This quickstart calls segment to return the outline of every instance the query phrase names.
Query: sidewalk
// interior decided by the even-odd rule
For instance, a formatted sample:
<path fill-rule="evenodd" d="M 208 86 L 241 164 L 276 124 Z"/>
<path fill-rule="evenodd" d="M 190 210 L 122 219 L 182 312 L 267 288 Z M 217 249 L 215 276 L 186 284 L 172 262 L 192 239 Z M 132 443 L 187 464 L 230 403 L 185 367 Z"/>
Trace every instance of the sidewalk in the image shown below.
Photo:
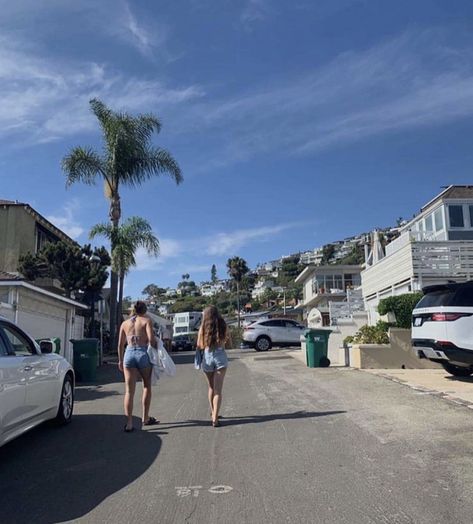
<path fill-rule="evenodd" d="M 415 390 L 420 394 L 426 394 L 435 395 L 455 403 L 463 405 L 473 409 L 473 377 L 460 378 L 452 376 L 442 369 L 364 369 L 360 371 L 383 377 L 390 380 L 407 386 Z"/>

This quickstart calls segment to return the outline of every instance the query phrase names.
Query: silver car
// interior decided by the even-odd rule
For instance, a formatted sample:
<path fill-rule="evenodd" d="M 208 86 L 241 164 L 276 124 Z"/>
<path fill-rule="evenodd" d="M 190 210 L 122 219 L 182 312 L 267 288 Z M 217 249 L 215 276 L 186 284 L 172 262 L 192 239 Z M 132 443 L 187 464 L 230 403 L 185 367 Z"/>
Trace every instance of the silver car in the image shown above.
<path fill-rule="evenodd" d="M 273 345 L 278 346 L 300 346 L 300 338 L 306 328 L 305 326 L 293 320 L 283 318 L 279 319 L 272 319 L 267 319 L 254 322 L 244 328 L 243 337 L 243 343 L 247 346 L 254 348 L 257 351 L 268 351 Z"/>
<path fill-rule="evenodd" d="M 51 348 L 45 344 L 42 352 L 40 346 L 26 333 L 13 323 L 4 318 L 0 317 L 0 446 L 46 420 L 54 420 L 59 424 L 66 424 L 71 421 L 74 399 L 74 372 L 69 363 L 61 356 L 50 352 Z"/>

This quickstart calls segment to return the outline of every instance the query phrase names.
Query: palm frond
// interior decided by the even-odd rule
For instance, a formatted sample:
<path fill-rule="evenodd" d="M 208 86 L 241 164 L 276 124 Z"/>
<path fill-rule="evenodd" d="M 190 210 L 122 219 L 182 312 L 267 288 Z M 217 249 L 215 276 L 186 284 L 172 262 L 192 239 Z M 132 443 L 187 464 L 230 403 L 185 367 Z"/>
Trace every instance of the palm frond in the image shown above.
<path fill-rule="evenodd" d="M 62 159 L 62 168 L 66 175 L 67 176 L 66 185 L 69 186 L 78 181 L 91 185 L 95 183 L 98 174 L 104 174 L 104 166 L 102 158 L 92 149 L 88 148 L 76 147 L 67 155 Z"/>

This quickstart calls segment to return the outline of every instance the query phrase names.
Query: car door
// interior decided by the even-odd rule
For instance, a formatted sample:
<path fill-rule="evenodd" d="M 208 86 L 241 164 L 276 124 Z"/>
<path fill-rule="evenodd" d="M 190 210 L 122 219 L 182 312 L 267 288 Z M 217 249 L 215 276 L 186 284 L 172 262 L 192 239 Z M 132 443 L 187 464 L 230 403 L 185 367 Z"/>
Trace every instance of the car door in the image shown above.
<path fill-rule="evenodd" d="M 1 435 L 0 440 L 4 440 L 10 432 L 14 431 L 20 427 L 27 417 L 26 398 L 26 378 L 23 368 L 23 359 L 14 355 L 10 349 L 9 343 L 2 329 L 2 323 L 0 323 L 0 427 Z"/>
<path fill-rule="evenodd" d="M 300 337 L 302 333 L 303 335 L 304 330 L 303 326 L 294 321 L 287 320 L 285 321 L 286 329 L 286 339 L 287 343 L 291 343 L 296 345 L 300 345 Z"/>
<path fill-rule="evenodd" d="M 20 370 L 23 374 L 26 384 L 25 411 L 29 419 L 39 417 L 54 407 L 58 402 L 57 393 L 59 376 L 58 375 L 58 361 L 54 355 L 44 355 L 39 352 L 31 339 L 21 330 L 15 326 L 10 324 L 3 324 L 3 331 L 10 344 L 11 350 L 17 358 L 21 360 Z"/>
<path fill-rule="evenodd" d="M 265 326 L 268 334 L 273 344 L 281 343 L 285 343 L 286 333 L 285 325 L 284 321 L 276 319 L 272 319 L 263 323 Z"/>

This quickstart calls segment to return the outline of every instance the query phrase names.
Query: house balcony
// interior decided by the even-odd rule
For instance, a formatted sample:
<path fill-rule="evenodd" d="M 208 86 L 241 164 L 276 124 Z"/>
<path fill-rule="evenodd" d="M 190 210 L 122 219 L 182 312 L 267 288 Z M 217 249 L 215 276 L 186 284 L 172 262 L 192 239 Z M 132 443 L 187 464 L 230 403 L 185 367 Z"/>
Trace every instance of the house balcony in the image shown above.
<path fill-rule="evenodd" d="M 462 281 L 471 279 L 473 275 L 473 241 L 444 241 L 428 240 L 424 232 L 419 233 L 407 232 L 386 246 L 386 256 L 371 266 L 367 267 L 361 274 L 363 295 L 365 299 L 369 299 L 377 294 L 383 293 L 391 288 L 393 290 L 409 283 L 412 291 L 419 290 L 426 285 L 444 282 L 448 280 Z"/>

